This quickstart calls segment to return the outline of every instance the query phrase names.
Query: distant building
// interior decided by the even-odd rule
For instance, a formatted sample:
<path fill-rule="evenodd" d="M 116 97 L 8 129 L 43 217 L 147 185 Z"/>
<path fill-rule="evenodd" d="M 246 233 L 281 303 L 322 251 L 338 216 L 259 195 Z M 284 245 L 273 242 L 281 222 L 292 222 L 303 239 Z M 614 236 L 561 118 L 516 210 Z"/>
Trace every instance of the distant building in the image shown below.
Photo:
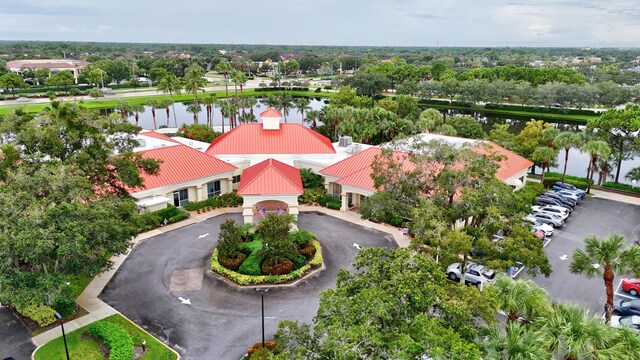
<path fill-rule="evenodd" d="M 6 67 L 8 70 L 19 74 L 28 69 L 34 70 L 39 69 L 46 68 L 50 69 L 50 74 L 53 75 L 61 71 L 70 71 L 73 75 L 76 84 L 78 81 L 79 72 L 91 63 L 81 60 L 59 59 L 33 59 L 31 60 L 15 60 L 6 62 Z"/>

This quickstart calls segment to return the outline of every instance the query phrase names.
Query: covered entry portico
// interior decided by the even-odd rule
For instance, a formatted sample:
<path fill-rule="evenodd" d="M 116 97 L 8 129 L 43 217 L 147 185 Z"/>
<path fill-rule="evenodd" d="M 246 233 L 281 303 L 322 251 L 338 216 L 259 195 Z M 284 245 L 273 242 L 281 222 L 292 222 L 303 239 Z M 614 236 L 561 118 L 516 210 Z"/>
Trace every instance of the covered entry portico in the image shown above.
<path fill-rule="evenodd" d="M 273 159 L 268 159 L 244 170 L 238 188 L 238 193 L 243 199 L 243 216 L 245 224 L 253 224 L 270 214 L 290 214 L 297 218 L 299 212 L 298 196 L 303 193 L 303 188 L 299 170 L 296 168 Z"/>

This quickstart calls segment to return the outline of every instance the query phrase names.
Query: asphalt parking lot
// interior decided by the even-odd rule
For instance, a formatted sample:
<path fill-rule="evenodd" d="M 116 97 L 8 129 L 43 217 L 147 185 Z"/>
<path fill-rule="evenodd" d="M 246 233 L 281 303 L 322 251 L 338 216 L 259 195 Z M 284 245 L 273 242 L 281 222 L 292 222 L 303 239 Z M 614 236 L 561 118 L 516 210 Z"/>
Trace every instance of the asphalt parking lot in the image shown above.
<path fill-rule="evenodd" d="M 35 348 L 35 347 L 31 341 L 31 336 L 28 330 L 21 324 L 19 319 L 15 317 L 11 311 L 5 307 L 0 307 L 0 360 L 11 356 L 17 360 L 26 360 L 31 359 L 31 355 Z"/>
<path fill-rule="evenodd" d="M 241 215 L 229 215 L 217 217 L 154 237 L 137 245 L 100 296 L 107 303 L 172 347 L 186 359 L 239 359 L 251 344 L 261 340 L 261 319 L 260 296 L 255 290 L 232 287 L 215 277 L 207 274 L 209 259 L 215 245 L 220 223 L 230 217 L 241 223 Z M 388 236 L 326 215 L 314 213 L 304 213 L 299 216 L 299 226 L 315 233 L 322 244 L 325 270 L 292 288 L 275 288 L 265 295 L 265 318 L 266 338 L 271 339 L 280 320 L 287 319 L 310 323 L 318 308 L 320 292 L 335 285 L 338 269 L 350 268 L 357 252 L 354 242 L 363 247 L 396 247 L 395 242 Z"/>
<path fill-rule="evenodd" d="M 572 274 L 569 270 L 573 250 L 577 248 L 584 248 L 583 239 L 590 233 L 600 237 L 615 234 L 624 234 L 628 245 L 640 239 L 640 206 L 587 196 L 576 208 L 563 227 L 556 229 L 551 242 L 544 248 L 554 271 L 549 278 L 539 275 L 533 278 L 537 283 L 546 288 L 552 298 L 561 302 L 572 302 L 583 306 L 591 310 L 593 314 L 601 314 L 606 299 L 604 283 L 601 277 L 589 279 L 582 275 Z M 623 274 L 616 274 L 615 286 L 617 286 Z M 529 277 L 527 274 L 521 277 Z"/>

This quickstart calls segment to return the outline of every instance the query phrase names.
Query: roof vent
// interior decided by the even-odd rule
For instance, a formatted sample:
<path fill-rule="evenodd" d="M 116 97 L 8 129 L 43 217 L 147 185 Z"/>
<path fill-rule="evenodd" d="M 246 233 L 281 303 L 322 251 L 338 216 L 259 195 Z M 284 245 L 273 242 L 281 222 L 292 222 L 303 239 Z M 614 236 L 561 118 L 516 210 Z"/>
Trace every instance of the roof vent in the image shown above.
<path fill-rule="evenodd" d="M 353 144 L 347 149 L 347 153 L 352 154 L 354 154 L 360 152 L 362 149 L 362 145 L 360 144 Z"/>
<path fill-rule="evenodd" d="M 339 139 L 339 147 L 346 147 L 350 146 L 353 142 L 352 137 L 350 136 L 341 136 Z"/>

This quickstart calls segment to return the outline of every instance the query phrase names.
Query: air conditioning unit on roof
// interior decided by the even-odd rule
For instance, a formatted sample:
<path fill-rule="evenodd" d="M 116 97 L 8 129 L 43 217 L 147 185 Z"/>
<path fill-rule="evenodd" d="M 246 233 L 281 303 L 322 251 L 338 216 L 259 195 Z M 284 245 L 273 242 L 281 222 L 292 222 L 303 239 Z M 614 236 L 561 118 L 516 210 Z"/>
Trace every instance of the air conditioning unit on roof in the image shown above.
<path fill-rule="evenodd" d="M 341 136 L 339 139 L 339 147 L 346 147 L 350 146 L 353 142 L 352 137 L 350 136 Z"/>

